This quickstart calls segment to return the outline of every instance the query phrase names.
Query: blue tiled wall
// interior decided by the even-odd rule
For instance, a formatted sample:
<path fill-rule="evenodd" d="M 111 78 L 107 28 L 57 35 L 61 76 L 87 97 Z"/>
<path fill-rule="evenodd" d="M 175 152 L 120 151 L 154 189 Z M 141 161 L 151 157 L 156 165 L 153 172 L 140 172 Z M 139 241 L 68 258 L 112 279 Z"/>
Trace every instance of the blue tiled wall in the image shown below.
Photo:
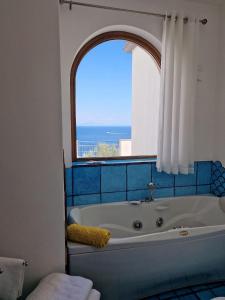
<path fill-rule="evenodd" d="M 85 163 L 75 163 L 72 168 L 66 168 L 66 192 L 67 206 L 81 205 L 103 203 L 120 201 L 144 199 L 148 194 L 147 184 L 153 181 L 156 185 L 155 198 L 189 195 L 200 194 L 207 194 L 211 192 L 211 175 L 213 163 L 209 161 L 199 162 L 195 162 L 195 170 L 194 174 L 188 175 L 169 175 L 163 172 L 157 172 L 156 165 L 154 161 L 133 161 L 110 161 L 106 164 L 92 165 L 87 166 Z M 224 194 L 225 192 L 225 170 L 224 172 Z"/>
<path fill-rule="evenodd" d="M 219 161 L 217 161 L 212 163 L 212 184 L 211 188 L 213 193 L 217 196 L 222 197 L 220 196 L 225 196 L 225 169 Z"/>

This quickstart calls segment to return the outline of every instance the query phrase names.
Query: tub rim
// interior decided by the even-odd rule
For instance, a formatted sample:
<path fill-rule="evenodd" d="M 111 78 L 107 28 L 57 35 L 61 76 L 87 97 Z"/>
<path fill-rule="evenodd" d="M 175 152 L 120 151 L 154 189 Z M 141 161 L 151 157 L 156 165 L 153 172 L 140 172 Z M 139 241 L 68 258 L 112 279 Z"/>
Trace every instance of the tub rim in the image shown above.
<path fill-rule="evenodd" d="M 219 236 L 225 236 L 225 225 L 213 225 L 215 226 L 210 226 L 190 228 L 175 229 L 170 231 L 171 235 L 170 238 L 159 239 L 151 240 L 139 241 L 135 240 L 131 241 L 130 238 L 111 238 L 107 246 L 103 248 L 97 248 L 88 245 L 67 241 L 68 254 L 70 255 L 90 253 L 107 251 L 120 250 L 141 247 L 147 247 L 165 245 L 172 243 L 182 243 L 194 241 L 199 240 L 216 238 Z M 197 230 L 205 228 L 204 233 L 199 233 L 194 235 L 190 234 L 186 236 L 179 235 L 179 232 L 183 230 L 193 231 Z M 162 237 L 168 235 L 168 231 L 162 232 L 145 235 L 147 236 L 151 236 L 153 235 Z M 208 232 L 207 229 L 212 229 L 212 231 Z"/>

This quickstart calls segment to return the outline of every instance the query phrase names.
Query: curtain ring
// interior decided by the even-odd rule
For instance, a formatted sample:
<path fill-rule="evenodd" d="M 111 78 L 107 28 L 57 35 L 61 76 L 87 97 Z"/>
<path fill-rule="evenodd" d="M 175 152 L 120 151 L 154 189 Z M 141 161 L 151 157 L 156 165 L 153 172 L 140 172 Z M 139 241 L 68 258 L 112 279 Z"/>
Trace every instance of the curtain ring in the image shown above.
<path fill-rule="evenodd" d="M 206 18 L 203 19 L 199 21 L 204 25 L 206 25 L 208 21 Z"/>
<path fill-rule="evenodd" d="M 189 20 L 188 17 L 184 17 L 183 21 L 184 19 L 184 24 L 188 23 Z"/>
<path fill-rule="evenodd" d="M 23 266 L 27 267 L 28 266 L 28 262 L 26 261 L 25 261 L 21 264 L 23 264 Z"/>

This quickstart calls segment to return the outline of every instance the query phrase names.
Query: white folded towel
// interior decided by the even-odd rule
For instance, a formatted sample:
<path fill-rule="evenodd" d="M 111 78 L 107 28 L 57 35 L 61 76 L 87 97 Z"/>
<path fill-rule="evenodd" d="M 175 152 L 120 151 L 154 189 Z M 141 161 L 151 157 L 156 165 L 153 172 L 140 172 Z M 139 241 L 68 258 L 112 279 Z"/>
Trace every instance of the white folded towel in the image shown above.
<path fill-rule="evenodd" d="M 101 294 L 97 291 L 98 290 L 92 289 L 90 292 L 88 299 L 89 300 L 100 300 L 100 298 Z"/>
<path fill-rule="evenodd" d="M 21 296 L 22 292 L 23 284 L 24 280 L 25 264 L 24 260 L 20 259 L 1 257 L 0 258 L 0 299 L 3 300 L 14 300 Z"/>
<path fill-rule="evenodd" d="M 71 299 L 76 300 L 89 300 L 89 296 L 93 285 L 92 281 L 78 276 L 71 276 L 64 274 L 58 273 L 54 273 L 49 275 L 43 279 L 41 281 L 37 287 L 26 299 L 29 300 L 67 300 Z M 92 299 L 95 300 L 95 298 Z"/>

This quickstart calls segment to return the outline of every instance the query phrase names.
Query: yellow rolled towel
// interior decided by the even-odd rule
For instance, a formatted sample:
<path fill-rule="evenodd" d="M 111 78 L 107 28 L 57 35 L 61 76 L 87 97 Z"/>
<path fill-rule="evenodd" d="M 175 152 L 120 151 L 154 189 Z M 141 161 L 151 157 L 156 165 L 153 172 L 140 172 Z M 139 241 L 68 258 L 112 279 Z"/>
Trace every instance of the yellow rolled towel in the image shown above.
<path fill-rule="evenodd" d="M 108 241 L 109 240 L 111 235 L 109 231 L 106 229 L 96 227 L 79 225 L 80 224 L 72 224 L 67 227 L 67 236 L 69 240 L 73 242 L 77 242 L 94 246 L 98 248 L 101 248 L 107 245 Z"/>

